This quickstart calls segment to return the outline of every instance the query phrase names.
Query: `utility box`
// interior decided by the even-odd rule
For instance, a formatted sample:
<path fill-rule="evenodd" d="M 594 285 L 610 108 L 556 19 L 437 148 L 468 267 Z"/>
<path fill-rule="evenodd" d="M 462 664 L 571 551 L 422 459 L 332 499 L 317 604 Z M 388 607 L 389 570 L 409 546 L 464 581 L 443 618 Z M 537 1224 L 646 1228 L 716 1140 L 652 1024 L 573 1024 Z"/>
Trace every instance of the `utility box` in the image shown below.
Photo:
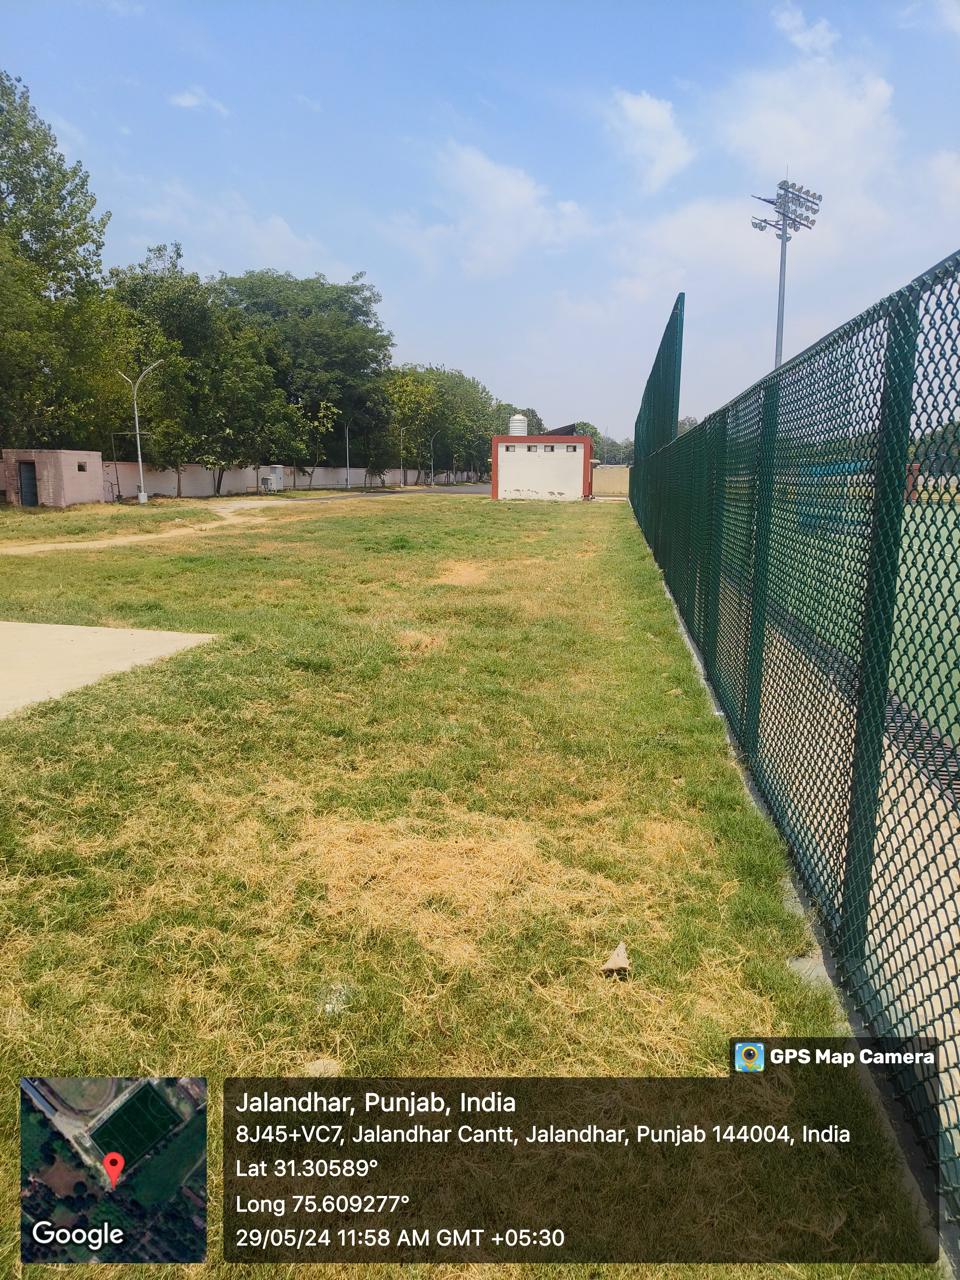
<path fill-rule="evenodd" d="M 492 499 L 535 499 L 553 501 L 578 501 L 591 497 L 591 437 L 577 435 L 510 435 L 492 437 Z"/>
<path fill-rule="evenodd" d="M 284 491 L 284 467 L 280 465 L 269 465 L 260 469 L 260 491 L 271 493 Z"/>

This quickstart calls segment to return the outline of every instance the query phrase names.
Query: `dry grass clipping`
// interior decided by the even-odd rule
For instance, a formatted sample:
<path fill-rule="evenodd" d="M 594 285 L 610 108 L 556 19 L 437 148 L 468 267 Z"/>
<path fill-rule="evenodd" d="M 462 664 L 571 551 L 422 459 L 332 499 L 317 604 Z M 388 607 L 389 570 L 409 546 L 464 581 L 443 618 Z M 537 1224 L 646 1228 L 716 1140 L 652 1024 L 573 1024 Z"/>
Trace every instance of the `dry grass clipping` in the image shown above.
<path fill-rule="evenodd" d="M 458 833 L 442 836 L 418 831 L 414 822 L 400 818 L 386 824 L 310 818 L 292 852 L 298 876 L 312 873 L 327 891 L 319 913 L 363 931 L 399 927 L 412 931 L 422 946 L 448 963 L 476 964 L 481 961 L 482 935 L 493 925 L 514 919 L 518 925 L 540 912 L 559 913 L 588 927 L 616 909 L 646 920 L 651 929 L 660 929 L 645 883 L 619 885 L 600 874 L 569 867 L 540 852 L 535 827 L 462 814 Z"/>
<path fill-rule="evenodd" d="M 489 575 L 489 568 L 472 561 L 451 561 L 446 564 L 441 575 L 434 580 L 436 584 L 460 586 L 473 586 L 482 584 Z"/>

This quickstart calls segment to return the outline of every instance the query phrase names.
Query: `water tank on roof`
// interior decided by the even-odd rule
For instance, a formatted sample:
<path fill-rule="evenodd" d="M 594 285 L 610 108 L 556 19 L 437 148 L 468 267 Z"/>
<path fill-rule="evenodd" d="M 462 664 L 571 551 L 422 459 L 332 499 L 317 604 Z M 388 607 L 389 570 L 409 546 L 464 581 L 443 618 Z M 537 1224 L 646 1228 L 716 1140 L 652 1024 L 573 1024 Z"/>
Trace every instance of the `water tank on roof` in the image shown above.
<path fill-rule="evenodd" d="M 508 433 L 511 436 L 523 436 L 527 434 L 527 429 L 528 423 L 527 418 L 522 414 L 518 413 L 511 416 L 509 420 Z"/>

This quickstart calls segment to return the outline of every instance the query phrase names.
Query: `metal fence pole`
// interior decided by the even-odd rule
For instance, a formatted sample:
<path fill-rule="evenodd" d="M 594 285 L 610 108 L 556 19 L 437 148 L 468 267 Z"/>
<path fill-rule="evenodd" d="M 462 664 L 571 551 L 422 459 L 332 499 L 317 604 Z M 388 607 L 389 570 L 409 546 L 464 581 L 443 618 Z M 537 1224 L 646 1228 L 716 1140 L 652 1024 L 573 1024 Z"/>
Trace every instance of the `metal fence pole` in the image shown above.
<path fill-rule="evenodd" d="M 772 377 L 763 388 L 755 509 L 750 636 L 748 642 L 742 748 L 752 763 L 757 756 L 765 641 L 767 589 L 769 567 L 777 429 L 780 394 L 780 378 Z"/>
<path fill-rule="evenodd" d="M 847 842 L 839 926 L 839 961 L 846 977 L 855 982 L 865 957 L 884 745 L 884 735 L 894 623 L 919 324 L 919 289 L 912 288 L 893 299 L 888 310 L 883 386 L 880 404 L 871 530 L 864 609 L 863 636 L 852 767 Z"/>
<path fill-rule="evenodd" d="M 726 449 L 729 424 L 729 413 L 723 413 L 714 428 L 717 434 L 713 449 L 712 503 L 709 544 L 709 567 L 707 575 L 703 657 L 705 668 L 712 681 L 716 677 L 717 646 L 719 619 L 719 606 L 726 483 Z"/>

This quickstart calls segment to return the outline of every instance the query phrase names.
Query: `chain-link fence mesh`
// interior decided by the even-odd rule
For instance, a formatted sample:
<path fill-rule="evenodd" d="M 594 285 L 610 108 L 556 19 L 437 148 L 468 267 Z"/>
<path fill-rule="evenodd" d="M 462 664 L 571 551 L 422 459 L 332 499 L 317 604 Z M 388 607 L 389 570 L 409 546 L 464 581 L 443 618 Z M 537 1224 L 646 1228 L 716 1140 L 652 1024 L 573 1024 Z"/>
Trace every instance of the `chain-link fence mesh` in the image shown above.
<path fill-rule="evenodd" d="M 632 504 L 750 769 L 824 923 L 841 980 L 869 1027 L 878 1035 L 936 1036 L 942 1043 L 939 1108 L 913 1076 L 904 1076 L 901 1090 L 929 1151 L 939 1147 L 942 1180 L 952 1214 L 960 1212 L 960 495 L 960 254 L 827 336 L 681 436 L 677 435 L 684 296 L 678 298 L 656 357 L 636 423 Z"/>

